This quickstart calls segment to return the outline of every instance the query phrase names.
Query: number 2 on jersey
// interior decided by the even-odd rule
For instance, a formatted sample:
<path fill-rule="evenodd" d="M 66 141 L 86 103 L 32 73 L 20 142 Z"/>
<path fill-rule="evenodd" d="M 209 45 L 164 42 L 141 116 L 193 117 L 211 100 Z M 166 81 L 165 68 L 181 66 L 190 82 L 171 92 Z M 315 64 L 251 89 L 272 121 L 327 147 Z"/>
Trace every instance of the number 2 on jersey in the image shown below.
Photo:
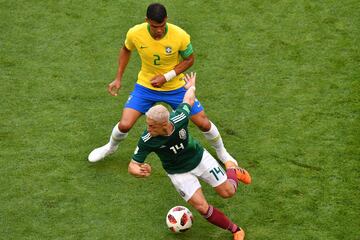
<path fill-rule="evenodd" d="M 173 154 L 176 154 L 178 153 L 178 150 L 183 149 L 184 149 L 184 147 L 183 143 L 180 143 L 180 146 L 176 145 L 175 145 L 169 148 L 175 153 Z"/>
<path fill-rule="evenodd" d="M 158 55 L 153 55 L 154 57 L 154 65 L 159 65 L 161 64 L 157 61 L 160 61 L 160 56 Z"/>

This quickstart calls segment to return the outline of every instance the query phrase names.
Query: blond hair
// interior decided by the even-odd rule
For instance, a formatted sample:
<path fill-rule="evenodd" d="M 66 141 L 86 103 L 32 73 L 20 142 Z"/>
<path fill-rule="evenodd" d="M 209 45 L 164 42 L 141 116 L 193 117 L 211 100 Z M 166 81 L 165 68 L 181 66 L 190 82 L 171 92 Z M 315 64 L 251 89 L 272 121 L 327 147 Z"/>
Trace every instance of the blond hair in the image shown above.
<path fill-rule="evenodd" d="M 146 116 L 151 119 L 155 121 L 156 122 L 164 122 L 169 121 L 169 118 L 170 114 L 167 108 L 164 106 L 160 104 L 152 107 L 146 112 Z"/>

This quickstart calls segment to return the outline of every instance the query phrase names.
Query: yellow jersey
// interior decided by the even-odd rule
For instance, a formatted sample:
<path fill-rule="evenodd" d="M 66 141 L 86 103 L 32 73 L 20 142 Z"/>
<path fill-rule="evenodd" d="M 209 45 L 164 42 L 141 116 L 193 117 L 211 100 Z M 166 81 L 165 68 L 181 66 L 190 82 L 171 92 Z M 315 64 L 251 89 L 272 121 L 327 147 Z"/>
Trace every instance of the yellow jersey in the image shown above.
<path fill-rule="evenodd" d="M 150 81 L 155 75 L 164 74 L 174 69 L 174 67 L 181 61 L 180 56 L 185 59 L 193 53 L 192 46 L 190 40 L 190 35 L 188 34 L 182 29 L 173 24 L 167 23 L 164 37 L 162 39 L 156 40 L 150 35 L 150 30 L 147 22 L 136 25 L 130 29 L 127 33 L 125 41 L 125 47 L 132 52 L 135 48 L 138 52 L 142 62 L 141 69 L 138 75 L 137 83 L 147 88 L 158 91 L 168 91 L 177 89 L 183 86 L 185 83 L 183 79 L 184 75 L 181 73 L 171 80 L 163 84 L 159 89 L 152 86 Z"/>

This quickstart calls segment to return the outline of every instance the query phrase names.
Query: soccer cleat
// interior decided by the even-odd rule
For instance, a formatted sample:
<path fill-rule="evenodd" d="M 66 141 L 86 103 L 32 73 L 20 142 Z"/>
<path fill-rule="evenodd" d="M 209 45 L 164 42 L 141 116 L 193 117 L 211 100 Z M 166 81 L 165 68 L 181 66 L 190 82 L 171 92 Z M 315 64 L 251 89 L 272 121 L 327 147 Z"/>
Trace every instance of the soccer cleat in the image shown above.
<path fill-rule="evenodd" d="M 89 154 L 88 159 L 91 162 L 95 162 L 99 161 L 103 159 L 107 156 L 113 153 L 117 150 L 118 146 L 112 147 L 111 148 L 109 144 L 107 144 L 103 146 L 95 149 Z"/>
<path fill-rule="evenodd" d="M 251 177 L 249 173 L 244 169 L 239 167 L 235 167 L 237 168 L 234 168 L 236 172 L 237 178 L 240 181 L 245 184 L 250 184 L 251 182 Z"/>
<path fill-rule="evenodd" d="M 234 233 L 233 234 L 233 235 L 234 238 L 232 239 L 237 240 L 243 240 L 245 236 L 245 232 L 241 229 L 240 230 Z"/>

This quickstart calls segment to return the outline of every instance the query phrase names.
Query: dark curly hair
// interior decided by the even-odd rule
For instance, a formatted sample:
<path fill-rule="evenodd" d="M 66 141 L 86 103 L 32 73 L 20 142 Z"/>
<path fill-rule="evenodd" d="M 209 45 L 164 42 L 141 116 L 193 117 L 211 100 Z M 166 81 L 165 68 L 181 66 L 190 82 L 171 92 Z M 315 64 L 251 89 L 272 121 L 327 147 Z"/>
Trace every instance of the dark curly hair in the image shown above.
<path fill-rule="evenodd" d="M 158 23 L 162 23 L 167 16 L 167 14 L 165 6 L 159 3 L 153 3 L 149 5 L 147 9 L 147 13 L 146 15 L 148 19 L 155 21 Z"/>

